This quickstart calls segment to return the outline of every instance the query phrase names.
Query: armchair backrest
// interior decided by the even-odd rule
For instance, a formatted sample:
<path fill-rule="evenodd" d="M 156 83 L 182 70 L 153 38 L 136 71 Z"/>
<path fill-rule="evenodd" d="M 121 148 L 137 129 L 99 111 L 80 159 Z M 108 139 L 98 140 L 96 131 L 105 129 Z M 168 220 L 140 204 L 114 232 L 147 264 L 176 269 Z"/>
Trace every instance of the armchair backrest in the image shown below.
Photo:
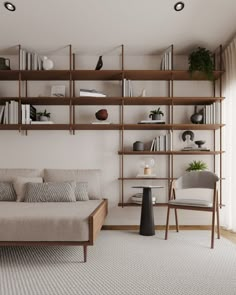
<path fill-rule="evenodd" d="M 220 180 L 218 176 L 212 172 L 208 171 L 192 171 L 185 174 L 179 178 L 175 181 L 175 189 L 180 189 L 195 188 L 199 188 L 214 189 L 217 181 Z"/>

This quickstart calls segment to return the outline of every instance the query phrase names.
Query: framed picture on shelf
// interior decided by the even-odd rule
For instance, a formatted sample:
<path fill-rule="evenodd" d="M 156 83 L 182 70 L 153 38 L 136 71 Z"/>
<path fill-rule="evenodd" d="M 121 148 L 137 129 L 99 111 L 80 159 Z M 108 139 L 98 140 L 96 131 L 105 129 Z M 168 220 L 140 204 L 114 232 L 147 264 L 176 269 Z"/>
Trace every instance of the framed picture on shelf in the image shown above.
<path fill-rule="evenodd" d="M 63 85 L 53 85 L 51 88 L 51 97 L 65 97 L 65 86 Z"/>

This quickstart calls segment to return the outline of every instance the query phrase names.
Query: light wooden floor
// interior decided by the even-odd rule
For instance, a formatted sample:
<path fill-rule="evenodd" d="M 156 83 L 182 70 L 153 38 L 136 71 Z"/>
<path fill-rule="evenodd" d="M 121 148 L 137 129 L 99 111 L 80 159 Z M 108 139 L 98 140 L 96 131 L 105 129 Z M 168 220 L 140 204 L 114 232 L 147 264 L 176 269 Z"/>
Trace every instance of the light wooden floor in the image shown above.
<path fill-rule="evenodd" d="M 221 235 L 225 238 L 229 239 L 231 241 L 236 244 L 236 233 L 235 233 L 228 231 L 227 231 L 223 229 L 221 229 Z"/>

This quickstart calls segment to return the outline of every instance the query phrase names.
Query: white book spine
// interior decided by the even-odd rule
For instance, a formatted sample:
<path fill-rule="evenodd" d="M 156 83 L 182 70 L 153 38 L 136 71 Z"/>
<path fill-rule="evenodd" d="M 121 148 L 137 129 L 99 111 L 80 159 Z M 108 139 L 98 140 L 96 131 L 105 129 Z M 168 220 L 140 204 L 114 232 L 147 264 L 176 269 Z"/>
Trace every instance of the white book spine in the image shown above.
<path fill-rule="evenodd" d="M 9 124 L 9 103 L 7 100 L 5 110 L 5 124 Z"/>
<path fill-rule="evenodd" d="M 38 56 L 38 70 L 42 70 L 42 61 L 40 56 Z"/>
<path fill-rule="evenodd" d="M 26 118 L 25 114 L 26 108 L 25 109 L 25 104 L 22 104 L 21 107 L 21 120 L 22 124 L 25 124 L 26 123 L 25 118 Z"/>
<path fill-rule="evenodd" d="M 26 51 L 24 50 L 22 50 L 22 70 L 26 70 Z"/>
<path fill-rule="evenodd" d="M 20 66 L 19 64 L 20 70 L 23 70 L 23 63 L 22 65 L 23 57 L 23 51 L 24 50 L 20 49 Z"/>
<path fill-rule="evenodd" d="M 15 101 L 15 124 L 18 124 L 19 120 L 19 116 L 18 109 L 19 104 L 18 101 Z"/>
<path fill-rule="evenodd" d="M 33 56 L 33 70 L 37 70 L 38 68 L 38 57 L 37 53 L 34 53 Z"/>
<path fill-rule="evenodd" d="M 31 105 L 27 104 L 25 106 L 25 122 L 26 124 L 30 124 L 30 106 Z"/>

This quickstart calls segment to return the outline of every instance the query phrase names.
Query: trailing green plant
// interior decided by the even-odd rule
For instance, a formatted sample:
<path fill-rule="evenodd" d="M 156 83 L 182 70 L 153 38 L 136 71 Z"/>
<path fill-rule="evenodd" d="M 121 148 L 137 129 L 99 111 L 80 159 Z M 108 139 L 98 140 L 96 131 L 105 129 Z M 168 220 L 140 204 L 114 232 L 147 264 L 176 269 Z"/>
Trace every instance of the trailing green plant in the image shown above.
<path fill-rule="evenodd" d="M 51 113 L 47 112 L 45 108 L 44 112 L 37 112 L 37 114 L 39 117 L 44 116 L 50 118 Z"/>
<path fill-rule="evenodd" d="M 185 170 L 189 172 L 192 171 L 198 171 L 207 170 L 208 168 L 206 163 L 200 160 L 201 161 L 197 161 L 196 160 L 192 161 L 190 164 L 189 162 L 189 167 Z"/>
<path fill-rule="evenodd" d="M 206 75 L 209 80 L 213 80 L 214 75 L 213 74 L 214 69 L 213 54 L 208 50 L 206 48 L 198 47 L 198 49 L 194 51 L 190 54 L 188 58 L 189 66 L 189 70 L 192 75 L 194 71 L 200 71 L 206 74 Z"/>
<path fill-rule="evenodd" d="M 150 113 L 149 117 L 152 117 L 152 115 L 157 114 L 164 116 L 164 113 L 161 111 L 160 106 L 158 109 L 150 111 Z"/>

